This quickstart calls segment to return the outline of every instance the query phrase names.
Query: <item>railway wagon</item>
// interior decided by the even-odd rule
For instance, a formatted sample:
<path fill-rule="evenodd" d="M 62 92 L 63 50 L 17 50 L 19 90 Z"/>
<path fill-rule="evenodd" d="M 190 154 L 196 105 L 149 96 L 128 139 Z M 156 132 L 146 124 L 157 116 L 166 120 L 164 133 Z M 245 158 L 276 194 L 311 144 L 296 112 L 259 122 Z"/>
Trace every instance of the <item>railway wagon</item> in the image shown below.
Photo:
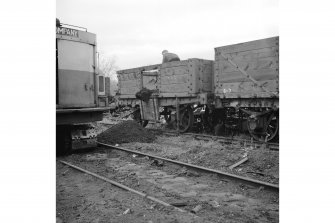
<path fill-rule="evenodd" d="M 215 111 L 212 118 L 214 122 L 223 124 L 222 128 L 225 130 L 239 129 L 243 131 L 247 130 L 254 138 L 260 141 L 268 141 L 272 139 L 277 135 L 279 127 L 279 37 L 272 37 L 258 40 L 225 46 L 215 48 L 214 77 Z"/>
<path fill-rule="evenodd" d="M 278 135 L 279 123 L 279 37 L 270 38 L 225 46 L 215 48 L 215 60 L 192 59 L 118 71 L 118 105 L 130 105 L 135 108 L 133 117 L 145 126 L 149 121 L 156 122 L 160 121 L 160 117 L 164 116 L 165 121 L 179 131 L 184 132 L 193 127 L 201 127 L 203 131 L 213 132 L 217 135 L 238 133 L 243 132 L 250 134 L 253 138 L 259 141 L 270 141 Z M 135 95 L 142 89 L 150 89 L 151 95 L 148 100 L 138 100 Z"/>
<path fill-rule="evenodd" d="M 213 61 L 194 58 L 186 60 L 172 62 L 118 71 L 118 87 L 119 91 L 118 102 L 119 106 L 126 105 L 131 106 L 135 108 L 134 115 L 135 119 L 140 121 L 144 127 L 150 121 L 158 123 L 163 115 L 167 123 L 174 126 L 178 130 L 183 132 L 192 127 L 194 121 L 193 112 L 193 104 L 199 104 L 204 105 L 208 103 L 209 94 L 213 91 L 212 78 Z M 151 97 L 147 100 L 140 100 L 134 95 L 142 89 L 146 89 L 151 91 Z"/>
<path fill-rule="evenodd" d="M 61 151 L 73 149 L 79 149 L 94 146 L 96 143 L 96 132 L 86 123 L 102 120 L 103 113 L 107 108 L 99 106 L 98 83 L 96 52 L 97 43 L 95 34 L 82 30 L 78 30 L 85 28 L 70 26 L 72 25 L 61 24 L 57 18 L 56 23 L 56 133 L 57 151 Z"/>

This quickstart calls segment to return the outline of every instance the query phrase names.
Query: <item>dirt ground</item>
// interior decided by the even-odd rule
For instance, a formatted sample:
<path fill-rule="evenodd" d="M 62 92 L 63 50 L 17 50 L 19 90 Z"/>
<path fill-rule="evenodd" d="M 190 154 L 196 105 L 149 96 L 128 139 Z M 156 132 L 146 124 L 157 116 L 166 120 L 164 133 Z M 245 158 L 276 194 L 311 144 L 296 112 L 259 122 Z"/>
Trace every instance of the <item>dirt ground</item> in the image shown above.
<path fill-rule="evenodd" d="M 135 142 L 122 144 L 123 147 L 130 149 L 137 148 L 138 151 L 156 155 L 171 159 L 180 161 L 205 167 L 249 177 L 255 179 L 264 181 L 275 184 L 279 184 L 279 152 L 266 149 L 262 149 L 254 147 L 250 147 L 226 145 L 216 141 L 210 141 L 194 139 L 192 136 L 183 135 L 177 136 L 164 136 L 162 135 L 157 137 L 153 143 L 145 143 Z M 245 157 L 249 158 L 246 162 L 232 170 L 229 167 Z"/>
<path fill-rule="evenodd" d="M 57 222 L 197 222 L 279 222 L 279 194 L 255 187 L 228 180 L 211 174 L 199 172 L 168 163 L 101 147 L 58 158 L 125 185 L 171 204 L 179 205 L 187 213 L 182 213 L 155 203 L 137 195 L 116 187 L 110 184 L 58 162 L 56 167 L 57 187 L 56 195 L 57 199 Z M 172 136 L 156 135 L 154 142 L 132 142 L 119 144 L 123 147 L 168 158 L 236 174 L 242 175 L 276 184 L 279 182 L 279 152 L 249 147 L 225 145 L 219 142 L 194 139 L 192 136 Z M 245 157 L 248 157 L 248 161 L 232 170 L 228 167 Z M 97 132 L 103 132 L 112 126 L 99 123 L 95 124 Z M 103 121 L 116 124 L 120 121 L 113 122 L 109 116 Z"/>
<path fill-rule="evenodd" d="M 116 222 L 114 223 L 129 222 L 205 222 L 201 219 L 197 219 L 186 213 L 180 213 L 150 201 L 134 194 L 118 188 L 110 184 L 86 174 L 80 172 L 62 164 L 57 161 L 57 189 L 56 204 L 57 222 L 79 222 L 77 223 L 85 222 L 90 223 L 97 222 Z"/>
<path fill-rule="evenodd" d="M 171 204 L 185 203 L 183 209 L 189 212 L 200 206 L 200 210 L 196 214 L 199 218 L 195 218 L 191 215 L 174 211 L 163 207 L 136 195 L 124 191 L 95 178 L 59 163 L 57 165 L 57 210 L 58 216 L 66 222 L 178 222 L 278 222 L 278 193 L 265 191 L 260 188 L 235 182 L 210 174 L 189 170 L 173 164 L 157 162 L 146 157 L 135 156 L 128 153 L 108 149 L 101 148 L 68 156 L 61 159 L 142 192 Z M 128 213 L 124 214 L 129 209 Z"/>

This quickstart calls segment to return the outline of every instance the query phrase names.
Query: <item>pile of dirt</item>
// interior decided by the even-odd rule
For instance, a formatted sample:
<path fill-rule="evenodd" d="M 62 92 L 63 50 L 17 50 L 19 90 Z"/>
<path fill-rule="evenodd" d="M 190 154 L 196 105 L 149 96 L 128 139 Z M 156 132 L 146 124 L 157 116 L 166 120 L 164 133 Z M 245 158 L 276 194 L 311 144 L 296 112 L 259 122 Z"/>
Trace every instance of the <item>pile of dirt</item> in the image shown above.
<path fill-rule="evenodd" d="M 152 133 L 145 129 L 135 121 L 131 120 L 126 120 L 128 121 L 123 121 L 115 125 L 114 125 L 105 131 L 98 135 L 98 141 L 111 144 L 117 144 L 133 142 L 151 142 L 155 140 L 155 136 Z"/>

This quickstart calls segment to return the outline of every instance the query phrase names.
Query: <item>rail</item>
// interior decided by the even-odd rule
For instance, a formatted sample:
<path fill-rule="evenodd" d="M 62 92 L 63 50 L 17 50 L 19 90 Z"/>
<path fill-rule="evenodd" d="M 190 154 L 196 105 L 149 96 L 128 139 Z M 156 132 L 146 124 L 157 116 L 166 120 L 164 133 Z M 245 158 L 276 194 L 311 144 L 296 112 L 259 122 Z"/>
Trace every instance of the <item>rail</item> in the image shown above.
<path fill-rule="evenodd" d="M 114 146 L 109 144 L 106 144 L 101 142 L 97 142 L 97 144 L 103 146 L 118 150 L 149 157 L 165 161 L 192 168 L 208 172 L 217 174 L 221 176 L 227 177 L 231 179 L 236 180 L 242 181 L 249 184 L 253 184 L 255 185 L 262 186 L 266 188 L 274 190 L 279 191 L 279 185 L 269 183 L 253 179 L 246 177 L 236 175 L 212 169 L 183 162 L 157 156 L 132 150 L 124 148 L 118 146 Z"/>
<path fill-rule="evenodd" d="M 155 202 L 160 204 L 166 207 L 171 207 L 175 210 L 181 212 L 186 212 L 185 210 L 178 208 L 172 205 L 160 200 L 142 192 L 138 191 L 124 185 L 112 180 L 89 171 L 79 167 L 67 162 L 59 160 L 60 163 L 64 164 L 73 168 L 80 171 L 95 177 L 104 181 L 112 184 L 113 185 L 123 189 L 141 196 Z M 199 217 L 192 213 L 188 212 L 190 214 L 194 216 L 195 217 Z"/>

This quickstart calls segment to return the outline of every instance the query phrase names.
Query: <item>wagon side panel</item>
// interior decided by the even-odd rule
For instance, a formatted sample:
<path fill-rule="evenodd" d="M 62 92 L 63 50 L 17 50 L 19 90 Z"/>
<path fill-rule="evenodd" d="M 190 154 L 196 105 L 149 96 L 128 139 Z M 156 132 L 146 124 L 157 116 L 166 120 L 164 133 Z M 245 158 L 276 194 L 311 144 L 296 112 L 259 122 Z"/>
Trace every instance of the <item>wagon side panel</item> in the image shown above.
<path fill-rule="evenodd" d="M 212 91 L 212 65 L 213 61 L 194 58 L 182 61 L 166 63 L 162 65 L 160 72 L 159 83 L 159 87 L 161 96 L 166 96 L 171 97 L 171 95 L 175 94 L 182 97 L 194 96 L 195 94 Z"/>
<path fill-rule="evenodd" d="M 172 62 L 163 64 L 161 69 L 160 72 L 160 84 L 159 89 L 161 96 L 170 95 L 174 93 L 175 93 L 179 95 L 186 95 L 192 91 L 191 89 L 190 72 L 188 64 L 188 61 L 175 61 L 177 62 Z"/>
<path fill-rule="evenodd" d="M 279 93 L 279 37 L 274 37 L 272 38 L 264 39 L 238 44 L 215 48 L 214 80 L 215 85 L 214 88 L 215 94 L 225 98 L 267 98 Z M 242 72 L 231 64 L 227 59 L 228 58 L 234 62 L 239 68 L 244 70 L 251 78 L 246 77 Z M 251 80 L 252 77 L 257 83 Z"/>

